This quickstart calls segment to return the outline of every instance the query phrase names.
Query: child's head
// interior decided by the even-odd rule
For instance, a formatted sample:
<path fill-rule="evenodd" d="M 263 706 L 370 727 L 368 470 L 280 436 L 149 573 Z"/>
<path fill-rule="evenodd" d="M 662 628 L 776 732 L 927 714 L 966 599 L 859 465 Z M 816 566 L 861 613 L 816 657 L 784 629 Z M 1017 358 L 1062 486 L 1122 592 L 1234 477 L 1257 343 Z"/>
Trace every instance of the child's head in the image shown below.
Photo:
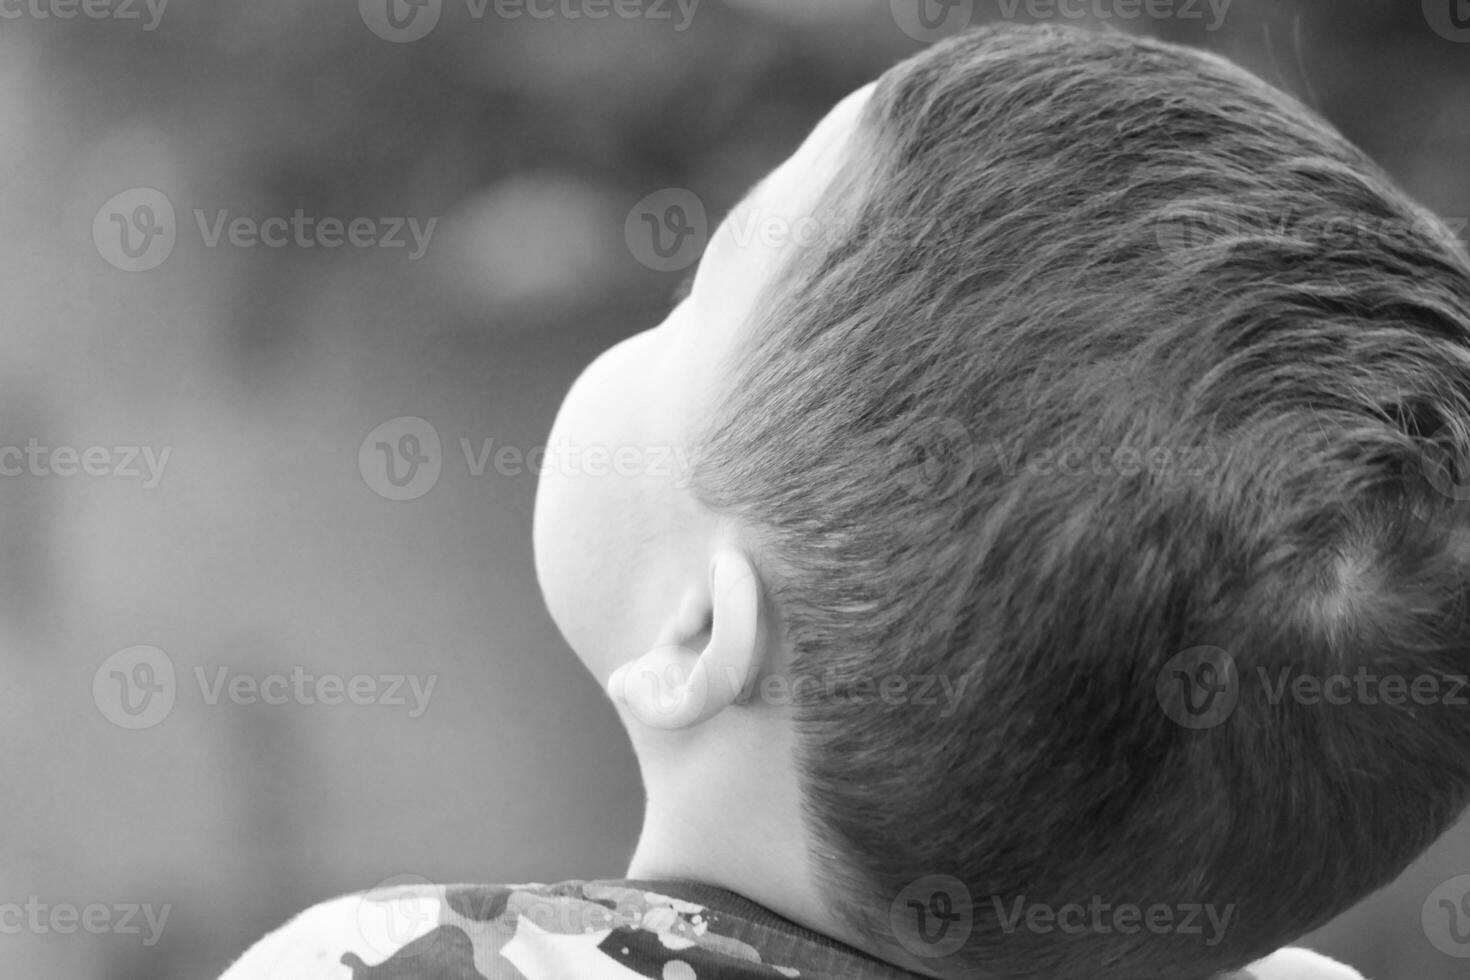
<path fill-rule="evenodd" d="M 537 561 L 550 608 L 570 643 L 616 694 L 650 785 L 669 778 L 796 786 L 798 805 L 786 811 L 808 875 L 850 937 L 938 975 L 1189 979 L 1245 963 L 1304 933 L 1394 877 L 1470 803 L 1470 710 L 1452 678 L 1470 672 L 1470 528 L 1457 460 L 1470 459 L 1470 266 L 1452 241 L 1353 147 L 1294 102 L 1218 58 L 1124 35 L 1017 28 L 977 32 L 931 48 L 843 102 L 714 235 L 690 295 L 663 324 L 610 350 L 578 381 L 559 418 L 551 456 L 537 508 Z M 941 959 L 906 957 L 904 888 L 931 873 L 962 881 L 975 906 L 967 942 Z M 1028 911 L 1100 903 L 1229 914 L 1223 933 L 1088 918 L 1044 928 Z M 1214 672 L 1227 710 L 1184 703 Z M 699 665 L 691 695 L 656 688 Z M 945 441 L 926 469 L 914 465 L 916 443 Z M 610 451 L 594 472 L 588 446 Z"/>

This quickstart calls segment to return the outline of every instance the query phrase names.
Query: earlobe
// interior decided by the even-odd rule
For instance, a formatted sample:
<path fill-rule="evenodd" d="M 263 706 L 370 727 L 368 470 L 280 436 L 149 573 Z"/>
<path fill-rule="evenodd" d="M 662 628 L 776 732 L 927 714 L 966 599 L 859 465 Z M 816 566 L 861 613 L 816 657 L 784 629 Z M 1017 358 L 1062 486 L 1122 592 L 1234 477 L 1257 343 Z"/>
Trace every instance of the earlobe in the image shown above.
<path fill-rule="evenodd" d="M 643 656 L 617 669 L 608 680 L 608 691 L 615 703 L 626 706 L 639 720 L 650 727 L 670 731 L 700 724 L 733 704 L 742 703 L 759 670 L 765 652 L 760 619 L 760 585 L 754 569 L 745 555 L 732 549 L 723 549 L 712 559 L 708 596 L 710 640 L 700 653 L 682 645 L 690 639 L 688 624 L 695 621 L 686 608 L 680 614 L 682 636 L 669 636 Z"/>

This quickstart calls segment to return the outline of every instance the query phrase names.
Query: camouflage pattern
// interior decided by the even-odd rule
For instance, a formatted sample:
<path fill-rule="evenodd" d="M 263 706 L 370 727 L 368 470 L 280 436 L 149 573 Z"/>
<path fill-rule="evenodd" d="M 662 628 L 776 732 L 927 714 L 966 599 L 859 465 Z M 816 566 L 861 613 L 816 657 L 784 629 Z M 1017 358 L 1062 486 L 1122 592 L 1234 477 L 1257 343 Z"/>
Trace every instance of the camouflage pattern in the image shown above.
<path fill-rule="evenodd" d="M 849 980 L 902 980 L 912 975 L 794 925 L 736 895 L 704 884 L 600 881 L 505 886 L 408 884 L 341 898 L 312 908 L 250 949 L 220 980 L 643 980 L 755 980 L 759 978 L 845 978 Z"/>

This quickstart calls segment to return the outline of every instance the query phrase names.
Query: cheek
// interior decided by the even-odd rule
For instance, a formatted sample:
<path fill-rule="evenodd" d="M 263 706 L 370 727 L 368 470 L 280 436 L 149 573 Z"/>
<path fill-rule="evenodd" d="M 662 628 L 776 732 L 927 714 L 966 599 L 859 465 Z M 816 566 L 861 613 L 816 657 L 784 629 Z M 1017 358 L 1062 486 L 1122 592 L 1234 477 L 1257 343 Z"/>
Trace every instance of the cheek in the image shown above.
<path fill-rule="evenodd" d="M 617 657 L 636 630 L 629 613 L 628 591 L 632 584 L 628 569 L 637 563 L 643 524 L 639 479 L 618 474 L 608 460 L 620 446 L 634 445 L 639 436 L 637 393 L 644 388 L 642 372 L 646 362 L 630 340 L 605 353 L 583 372 L 565 399 L 547 443 L 548 451 L 538 484 L 533 533 L 537 575 L 547 605 L 562 634 L 592 670 L 600 674 L 612 668 L 598 661 Z"/>

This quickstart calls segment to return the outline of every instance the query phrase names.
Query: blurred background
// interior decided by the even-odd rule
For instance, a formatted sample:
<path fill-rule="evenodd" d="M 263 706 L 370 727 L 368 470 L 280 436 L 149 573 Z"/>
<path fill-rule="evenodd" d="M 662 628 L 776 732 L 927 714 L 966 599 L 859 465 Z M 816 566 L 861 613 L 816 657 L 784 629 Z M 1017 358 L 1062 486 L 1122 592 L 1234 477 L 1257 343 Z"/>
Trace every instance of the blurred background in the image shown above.
<path fill-rule="evenodd" d="M 3 0 L 0 12 L 0 279 L 6 342 L 0 365 L 0 446 L 36 449 L 0 479 L 0 903 L 87 906 L 170 906 L 162 933 L 41 929 L 0 936 L 0 976 L 146 980 L 214 977 L 256 937 L 311 903 L 395 877 L 511 882 L 619 876 L 635 842 L 642 799 L 632 756 L 612 710 L 559 638 L 539 600 L 530 554 L 534 477 L 493 462 L 494 451 L 540 446 L 566 385 L 598 350 L 663 318 L 669 294 L 698 253 L 700 215 L 688 210 L 693 245 L 652 242 L 648 202 L 697 201 L 713 223 L 841 97 L 942 33 L 1002 17 L 1067 19 L 1054 6 L 980 0 L 919 9 L 915 0 L 623 0 L 621 16 L 595 1 L 308 0 Z M 1322 111 L 1440 215 L 1470 216 L 1470 5 L 1456 0 L 1176 0 L 1174 17 L 1122 19 L 1128 3 L 1090 2 L 1087 20 L 1203 45 L 1230 55 Z M 1470 870 L 1470 829 L 1460 828 L 1390 889 L 1308 940 L 1379 979 L 1448 980 L 1470 969 L 1430 941 L 1421 915 L 1436 886 Z M 240 685 L 295 673 L 377 682 L 376 704 L 267 703 Z M 435 685 L 422 701 L 393 675 Z M 406 468 L 386 473 L 382 446 Z"/>

